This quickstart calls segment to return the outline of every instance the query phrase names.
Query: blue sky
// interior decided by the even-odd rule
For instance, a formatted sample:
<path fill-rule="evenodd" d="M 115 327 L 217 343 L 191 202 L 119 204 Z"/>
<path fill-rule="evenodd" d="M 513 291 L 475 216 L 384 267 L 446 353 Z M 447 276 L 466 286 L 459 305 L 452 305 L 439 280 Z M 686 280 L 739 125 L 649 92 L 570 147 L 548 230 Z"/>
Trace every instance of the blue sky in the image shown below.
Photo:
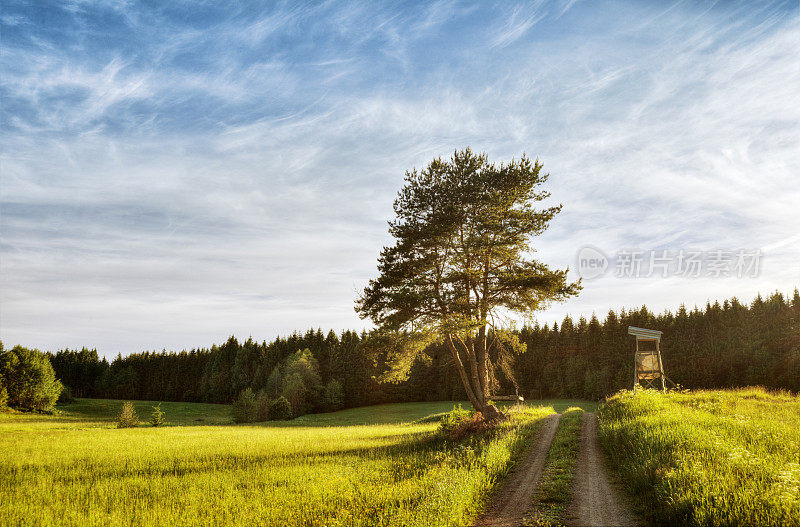
<path fill-rule="evenodd" d="M 589 244 L 611 256 L 621 250 L 762 250 L 758 277 L 620 278 L 611 274 L 587 282 L 581 296 L 536 315 L 543 322 L 644 303 L 657 310 L 737 296 L 745 300 L 777 290 L 788 293 L 800 283 L 800 64 L 797 2 L 436 2 L 430 3 L 326 2 L 322 3 L 4 2 L 0 12 L 2 121 L 0 171 L 0 335 L 5 345 L 22 344 L 48 350 L 88 345 L 109 356 L 147 349 L 204 347 L 233 335 L 261 340 L 306 327 L 363 328 L 352 302 L 374 271 L 404 171 L 468 145 L 499 161 L 523 154 L 538 156 L 551 176 L 552 200 L 564 203 L 564 211 L 536 244 L 540 260 L 575 270 L 577 250 Z"/>

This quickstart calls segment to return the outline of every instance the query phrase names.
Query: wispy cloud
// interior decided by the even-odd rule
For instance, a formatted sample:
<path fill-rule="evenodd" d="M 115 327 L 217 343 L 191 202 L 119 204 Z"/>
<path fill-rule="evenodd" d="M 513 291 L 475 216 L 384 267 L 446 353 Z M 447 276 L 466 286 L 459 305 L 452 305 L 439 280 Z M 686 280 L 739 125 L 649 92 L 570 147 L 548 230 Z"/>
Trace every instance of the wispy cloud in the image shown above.
<path fill-rule="evenodd" d="M 538 11 L 537 8 L 541 8 L 542 2 L 536 2 L 531 9 L 515 8 L 511 13 L 506 21 L 501 27 L 491 42 L 491 47 L 505 47 L 525 36 L 529 29 L 545 17 L 545 13 Z"/>
<path fill-rule="evenodd" d="M 355 291 L 374 275 L 378 250 L 388 242 L 385 224 L 405 170 L 468 144 L 499 160 L 526 153 L 539 157 L 551 173 L 552 198 L 565 204 L 564 212 L 537 244 L 541 258 L 557 266 L 573 266 L 576 250 L 587 242 L 610 252 L 623 247 L 769 248 L 761 277 L 748 280 L 660 280 L 628 282 L 611 277 L 591 282 L 579 298 L 541 315 L 544 320 L 644 302 L 658 309 L 736 294 L 745 297 L 800 284 L 796 177 L 800 170 L 800 77 L 794 53 L 800 32 L 795 7 L 782 3 L 698 6 L 631 3 L 619 6 L 566 2 L 487 6 L 447 2 L 403 8 L 354 2 L 275 6 L 252 12 L 168 4 L 154 10 L 135 3 L 73 3 L 66 8 L 8 4 L 4 9 L 0 197 L 0 339 L 43 347 L 97 345 L 106 353 L 209 345 L 233 333 L 265 338 L 306 326 L 364 327 L 351 310 Z"/>

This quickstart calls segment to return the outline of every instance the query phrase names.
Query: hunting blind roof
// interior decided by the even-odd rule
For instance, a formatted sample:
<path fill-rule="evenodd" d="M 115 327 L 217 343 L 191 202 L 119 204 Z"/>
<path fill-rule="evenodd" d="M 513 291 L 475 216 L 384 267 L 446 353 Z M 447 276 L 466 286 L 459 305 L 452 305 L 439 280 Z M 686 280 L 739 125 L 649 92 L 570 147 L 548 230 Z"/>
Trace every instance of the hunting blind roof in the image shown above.
<path fill-rule="evenodd" d="M 650 340 L 660 340 L 662 333 L 661 331 L 629 326 L 628 329 L 628 334 L 636 336 L 637 339 Z"/>

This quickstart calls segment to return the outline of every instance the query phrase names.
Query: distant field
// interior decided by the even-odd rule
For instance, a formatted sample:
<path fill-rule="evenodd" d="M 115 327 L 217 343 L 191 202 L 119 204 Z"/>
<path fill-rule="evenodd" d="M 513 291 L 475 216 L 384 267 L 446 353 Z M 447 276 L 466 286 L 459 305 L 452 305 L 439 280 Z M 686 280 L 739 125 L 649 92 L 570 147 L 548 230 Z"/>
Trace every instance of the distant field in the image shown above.
<path fill-rule="evenodd" d="M 115 429 L 112 420 L 122 401 L 82 400 L 62 408 L 58 416 L 0 415 L 0 524 L 87 524 L 94 525 L 199 523 L 341 525 L 459 525 L 469 521 L 484 501 L 486 492 L 509 467 L 511 458 L 533 440 L 539 419 L 553 411 L 552 406 L 525 411 L 508 430 L 493 437 L 455 445 L 431 438 L 437 422 L 416 422 L 425 416 L 451 409 L 453 402 L 394 404 L 347 410 L 329 414 L 309 415 L 290 422 L 231 425 L 229 406 L 185 403 L 162 403 L 170 427 L 158 428 Z M 149 415 L 151 403 L 138 402 L 136 407 L 142 419 Z"/>
<path fill-rule="evenodd" d="M 800 397 L 768 393 L 760 389 L 752 388 L 743 390 L 661 394 L 656 392 L 619 393 L 600 409 L 600 438 L 622 482 L 635 497 L 637 512 L 651 523 L 665 525 L 800 525 Z"/>
<path fill-rule="evenodd" d="M 287 422 L 282 422 L 279 426 L 326 426 L 331 425 L 388 424 L 414 421 L 429 415 L 448 411 L 460 404 L 465 408 L 471 408 L 469 402 L 439 401 L 435 402 L 391 404 L 357 408 L 326 414 L 309 414 Z M 58 405 L 56 415 L 23 414 L 0 414 L 0 430 L 25 429 L 37 426 L 48 428 L 114 427 L 116 417 L 124 401 L 109 399 L 76 399 L 74 403 Z M 231 405 L 198 403 L 162 402 L 160 407 L 166 414 L 166 426 L 227 425 L 233 423 Z M 527 407 L 546 407 L 560 413 L 571 407 L 578 407 L 588 412 L 594 412 L 599 406 L 597 402 L 572 399 L 542 399 L 526 402 Z M 140 420 L 145 425 L 157 401 L 133 401 Z M 501 407 L 510 407 L 510 403 L 500 402 Z"/>
<path fill-rule="evenodd" d="M 60 428 L 113 427 L 123 401 L 106 399 L 76 399 L 74 403 L 63 405 L 58 405 L 56 415 L 20 414 L 0 414 L 0 431 L 14 428 L 22 430 L 38 427 L 47 429 Z M 166 414 L 168 422 L 165 426 L 184 426 L 232 423 L 231 405 L 218 404 L 163 402 L 160 407 Z M 156 402 L 142 401 L 133 401 L 140 420 L 145 423 L 149 417 Z"/>

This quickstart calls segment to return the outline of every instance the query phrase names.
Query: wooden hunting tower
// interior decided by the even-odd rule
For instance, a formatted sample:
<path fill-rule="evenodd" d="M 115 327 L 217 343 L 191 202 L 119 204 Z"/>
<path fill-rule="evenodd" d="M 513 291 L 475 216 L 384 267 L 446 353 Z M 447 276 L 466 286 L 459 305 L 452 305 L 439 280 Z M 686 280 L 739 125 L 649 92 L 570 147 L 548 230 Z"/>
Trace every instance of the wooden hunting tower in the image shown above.
<path fill-rule="evenodd" d="M 635 348 L 635 368 L 634 385 L 633 389 L 635 393 L 638 386 L 645 388 L 655 388 L 656 381 L 660 380 L 661 387 L 662 391 L 666 391 L 665 378 L 660 352 L 660 341 L 662 332 L 654 330 L 628 326 L 628 333 L 636 337 Z"/>

